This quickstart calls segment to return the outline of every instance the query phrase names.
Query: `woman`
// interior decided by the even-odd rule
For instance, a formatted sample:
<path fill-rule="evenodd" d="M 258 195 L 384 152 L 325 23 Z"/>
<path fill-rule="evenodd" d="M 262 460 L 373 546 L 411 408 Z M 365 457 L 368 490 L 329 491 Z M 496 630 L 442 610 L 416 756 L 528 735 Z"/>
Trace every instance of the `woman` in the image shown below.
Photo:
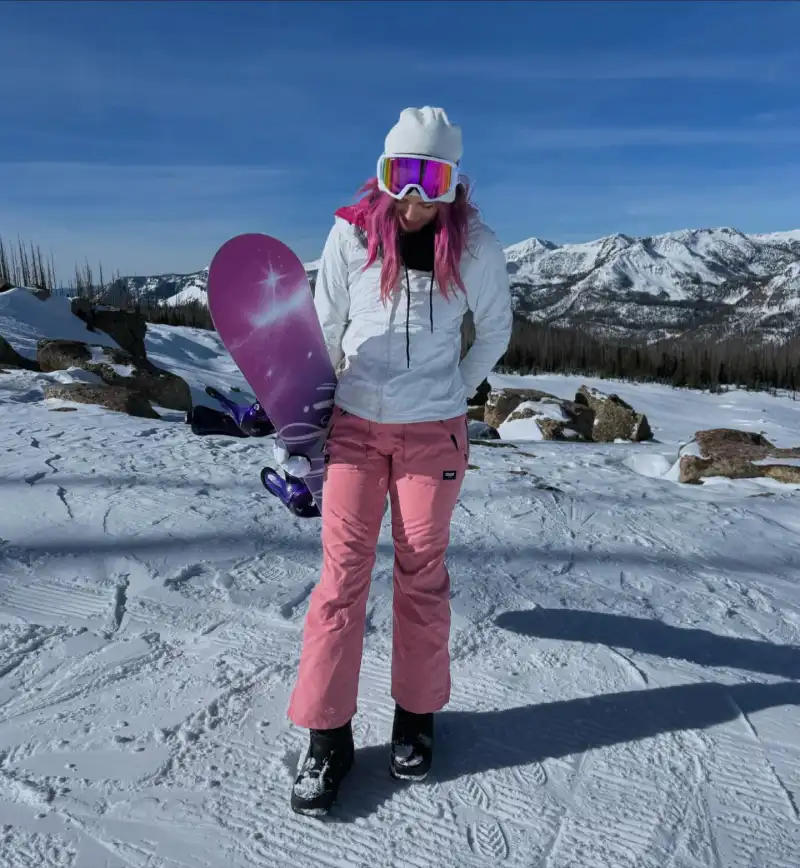
<path fill-rule="evenodd" d="M 354 758 L 351 721 L 355 713 L 367 599 L 384 504 L 389 495 L 395 556 L 392 694 L 396 703 L 389 770 L 397 779 L 424 779 L 432 759 L 433 715 L 449 701 L 449 577 L 445 562 L 451 517 L 467 467 L 469 446 L 465 405 L 508 346 L 512 317 L 505 257 L 496 237 L 478 218 L 458 169 L 462 154 L 461 132 L 440 108 L 405 109 L 387 137 L 375 179 L 367 183 L 359 203 L 339 210 L 325 245 L 316 282 L 315 303 L 331 359 L 340 372 L 327 446 L 322 519 L 323 564 L 320 582 L 311 596 L 297 681 L 289 707 L 290 720 L 311 731 L 309 749 L 292 791 L 292 808 L 299 813 L 326 814 Z M 469 307 L 473 313 L 477 339 L 460 361 L 462 318 Z"/>

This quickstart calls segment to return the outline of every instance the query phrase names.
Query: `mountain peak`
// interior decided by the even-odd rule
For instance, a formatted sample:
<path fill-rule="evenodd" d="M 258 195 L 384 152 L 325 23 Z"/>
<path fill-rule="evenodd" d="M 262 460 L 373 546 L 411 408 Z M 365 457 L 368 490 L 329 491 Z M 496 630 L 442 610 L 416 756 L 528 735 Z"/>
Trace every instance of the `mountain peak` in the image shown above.
<path fill-rule="evenodd" d="M 539 255 L 545 252 L 556 250 L 560 246 L 548 240 L 536 237 L 532 237 L 506 247 L 504 251 L 508 260 L 513 261 Z"/>

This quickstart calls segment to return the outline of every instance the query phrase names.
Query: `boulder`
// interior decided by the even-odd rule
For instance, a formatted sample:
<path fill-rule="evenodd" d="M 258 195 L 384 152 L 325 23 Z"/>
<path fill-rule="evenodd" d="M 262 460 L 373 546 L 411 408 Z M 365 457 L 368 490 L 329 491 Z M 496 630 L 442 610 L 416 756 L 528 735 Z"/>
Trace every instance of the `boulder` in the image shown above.
<path fill-rule="evenodd" d="M 160 418 L 146 398 L 138 392 L 122 386 L 94 385 L 79 383 L 70 384 L 56 384 L 45 386 L 44 393 L 46 398 L 50 398 L 100 406 L 113 411 L 124 413 L 131 416 L 153 419 Z"/>
<path fill-rule="evenodd" d="M 791 450 L 778 450 L 763 434 L 732 429 L 719 428 L 695 432 L 695 440 L 703 457 L 710 458 L 763 458 L 773 452 L 793 451 Z"/>
<path fill-rule="evenodd" d="M 616 394 L 609 394 L 581 385 L 575 397 L 575 403 L 585 405 L 594 412 L 593 430 L 591 439 L 596 442 L 613 442 L 620 439 L 638 442 L 652 439 L 653 435 L 646 416 L 637 412 Z"/>
<path fill-rule="evenodd" d="M 80 342 L 61 340 L 40 340 L 37 345 L 37 358 L 42 371 L 64 370 L 74 366 L 98 375 L 102 381 L 110 386 L 120 386 L 140 394 L 150 403 L 166 408 L 185 412 L 192 408 L 191 389 L 181 377 L 156 367 L 145 358 L 137 360 L 127 351 L 99 346 L 90 346 Z"/>
<path fill-rule="evenodd" d="M 580 403 L 569 401 L 561 401 L 561 407 L 570 419 L 565 430 L 570 430 L 576 432 L 580 440 L 589 442 L 593 440 L 594 428 L 594 415 L 591 409 Z M 576 439 L 571 435 L 567 436 L 559 439 Z"/>
<path fill-rule="evenodd" d="M 468 422 L 468 436 L 470 440 L 500 440 L 499 432 L 496 429 L 482 421 L 473 421 Z"/>
<path fill-rule="evenodd" d="M 800 484 L 800 466 L 792 465 L 774 464 L 760 466 L 764 476 L 782 483 Z"/>
<path fill-rule="evenodd" d="M 531 389 L 508 389 L 491 390 L 487 397 L 484 412 L 484 422 L 497 429 L 521 403 L 541 400 L 547 398 L 558 402 L 560 399 L 548 393 Z"/>
<path fill-rule="evenodd" d="M 60 370 L 66 370 L 71 367 L 83 368 L 89 370 L 88 366 L 92 361 L 92 351 L 85 342 L 58 339 L 54 340 L 44 339 L 37 342 L 37 361 L 42 372 L 48 373 Z"/>
<path fill-rule="evenodd" d="M 192 409 L 193 402 L 190 387 L 181 377 L 150 364 L 134 370 L 130 378 L 131 387 L 138 391 L 154 404 L 161 407 L 184 412 Z M 121 377 L 119 382 L 125 382 L 127 378 Z"/>
<path fill-rule="evenodd" d="M 710 429 L 696 432 L 693 443 L 683 450 L 691 450 L 696 454 L 682 454 L 679 460 L 679 482 L 689 484 L 699 484 L 707 477 L 720 476 L 732 479 L 768 477 L 784 483 L 800 483 L 800 466 L 773 463 L 769 463 L 770 459 L 800 459 L 800 447 L 786 448 L 777 448 L 760 433 L 741 431 L 734 429 Z"/>
<path fill-rule="evenodd" d="M 119 346 L 130 354 L 135 361 L 140 362 L 146 360 L 145 340 L 147 324 L 144 316 L 134 311 L 127 311 L 110 307 L 93 305 L 89 300 L 82 298 L 74 298 L 71 302 L 72 313 L 83 320 L 90 331 L 101 331 L 113 338 Z"/>
<path fill-rule="evenodd" d="M 9 367 L 35 371 L 39 370 L 39 366 L 37 362 L 26 358 L 17 353 L 9 343 L 0 335 L 0 364 Z"/>
<path fill-rule="evenodd" d="M 484 379 L 478 387 L 474 396 L 469 398 L 467 402 L 469 406 L 480 407 L 484 407 L 487 401 L 487 399 L 492 390 L 488 380 Z"/>
<path fill-rule="evenodd" d="M 620 439 L 637 442 L 652 439 L 653 435 L 645 415 L 637 412 L 615 394 L 608 395 L 581 385 L 573 401 L 565 400 L 546 392 L 532 389 L 501 389 L 491 391 L 488 396 L 483 417 L 485 422 L 497 429 L 503 422 L 523 418 L 534 418 L 545 440 L 574 440 L 590 442 L 613 442 Z"/>
<path fill-rule="evenodd" d="M 506 421 L 531 418 L 536 424 L 544 440 L 560 440 L 589 441 L 592 437 L 593 413 L 588 407 L 572 402 L 550 397 L 544 397 L 539 400 L 523 402 L 511 413 Z"/>

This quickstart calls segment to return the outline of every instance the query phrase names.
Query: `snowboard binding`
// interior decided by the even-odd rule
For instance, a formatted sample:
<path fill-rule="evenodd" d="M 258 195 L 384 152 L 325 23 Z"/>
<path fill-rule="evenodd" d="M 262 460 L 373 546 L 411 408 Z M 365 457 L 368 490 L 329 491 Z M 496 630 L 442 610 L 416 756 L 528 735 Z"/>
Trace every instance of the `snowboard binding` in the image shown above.
<path fill-rule="evenodd" d="M 258 401 L 250 405 L 242 406 L 224 395 L 218 390 L 212 386 L 206 386 L 205 391 L 207 395 L 220 403 L 225 409 L 234 422 L 240 432 L 236 436 L 261 437 L 273 434 L 275 430 L 274 426 L 261 405 Z"/>
<path fill-rule="evenodd" d="M 261 482 L 265 488 L 285 505 L 293 515 L 302 518 L 320 518 L 320 512 L 303 480 L 287 473 L 282 478 L 272 467 L 263 467 L 260 473 Z"/>

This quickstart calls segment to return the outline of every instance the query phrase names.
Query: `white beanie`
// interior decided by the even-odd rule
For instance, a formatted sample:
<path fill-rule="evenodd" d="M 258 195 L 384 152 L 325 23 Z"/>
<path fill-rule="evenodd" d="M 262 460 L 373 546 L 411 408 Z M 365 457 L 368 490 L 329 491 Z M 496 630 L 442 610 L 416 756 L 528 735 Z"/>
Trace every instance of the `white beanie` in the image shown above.
<path fill-rule="evenodd" d="M 432 157 L 446 160 L 456 163 L 460 161 L 463 151 L 461 127 L 451 124 L 444 109 L 426 106 L 421 108 L 407 108 L 402 111 L 398 121 L 386 136 L 384 153 L 409 154 Z"/>

